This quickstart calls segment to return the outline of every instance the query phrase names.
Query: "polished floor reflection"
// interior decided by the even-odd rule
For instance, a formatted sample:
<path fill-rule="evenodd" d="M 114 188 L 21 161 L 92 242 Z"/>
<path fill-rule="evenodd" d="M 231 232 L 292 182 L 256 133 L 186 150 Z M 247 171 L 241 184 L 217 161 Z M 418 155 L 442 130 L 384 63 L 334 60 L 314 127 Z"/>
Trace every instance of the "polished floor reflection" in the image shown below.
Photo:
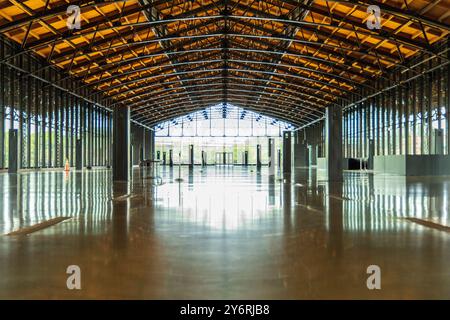
<path fill-rule="evenodd" d="M 209 166 L 191 171 L 186 167 L 160 168 L 162 180 L 151 178 L 151 172 L 134 169 L 132 183 L 112 183 L 110 170 L 95 170 L 69 173 L 50 171 L 23 173 L 19 175 L 0 174 L 0 298 L 62 298 L 215 299 L 394 298 L 450 298 L 450 232 L 449 201 L 450 177 L 407 179 L 403 177 L 346 172 L 344 184 L 328 183 L 317 170 L 298 170 L 291 176 L 270 178 L 266 166 L 257 171 L 255 167 Z M 368 265 L 378 265 L 381 269 L 381 290 L 368 290 L 366 283 Z M 78 265 L 81 270 L 81 290 L 68 290 L 66 268 L 70 265 Z M 25 235 L 6 235 L 57 217 L 71 218 Z"/>

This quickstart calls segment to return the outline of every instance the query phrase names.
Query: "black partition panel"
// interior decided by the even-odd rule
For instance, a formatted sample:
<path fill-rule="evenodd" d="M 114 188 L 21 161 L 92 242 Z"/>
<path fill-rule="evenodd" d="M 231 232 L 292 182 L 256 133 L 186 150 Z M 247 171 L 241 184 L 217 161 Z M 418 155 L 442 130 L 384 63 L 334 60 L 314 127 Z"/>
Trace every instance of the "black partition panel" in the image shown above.
<path fill-rule="evenodd" d="M 76 168 L 77 170 L 81 170 L 83 166 L 83 162 L 82 151 L 83 147 L 82 145 L 82 141 L 81 139 L 77 139 L 76 142 Z"/>
<path fill-rule="evenodd" d="M 190 144 L 192 145 L 189 145 L 189 167 L 191 167 L 191 169 L 194 165 L 194 145 Z"/>
<path fill-rule="evenodd" d="M 11 173 L 17 173 L 18 167 L 18 130 L 16 129 L 10 129 L 9 132 L 9 147 L 8 168 L 8 172 Z"/>
<path fill-rule="evenodd" d="M 291 173 L 291 133 L 290 131 L 287 131 L 283 132 L 283 173 L 288 174 L 286 173 Z"/>
<path fill-rule="evenodd" d="M 256 161 L 257 167 L 260 167 L 261 165 L 261 145 L 259 144 L 257 145 L 256 156 Z"/>

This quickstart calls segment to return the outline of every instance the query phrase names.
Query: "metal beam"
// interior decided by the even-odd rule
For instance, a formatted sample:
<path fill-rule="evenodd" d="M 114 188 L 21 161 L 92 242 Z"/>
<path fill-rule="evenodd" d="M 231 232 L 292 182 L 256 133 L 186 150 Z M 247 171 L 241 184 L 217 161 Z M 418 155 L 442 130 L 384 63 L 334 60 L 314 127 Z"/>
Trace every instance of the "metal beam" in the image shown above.
<path fill-rule="evenodd" d="M 284 115 L 276 111 L 271 111 L 269 112 L 260 106 L 259 105 L 247 104 L 244 106 L 241 102 L 231 102 L 230 103 L 243 109 L 259 113 L 264 116 L 268 116 L 275 119 L 287 122 L 296 126 L 303 125 L 307 123 L 307 122 L 296 119 L 289 118 Z M 147 125 L 152 127 L 159 123 L 172 119 L 173 119 L 186 114 L 185 112 L 177 110 L 178 109 L 173 109 L 172 111 L 163 115 L 159 117 L 154 120 L 143 122 Z M 200 106 L 199 104 L 198 108 L 193 108 L 189 110 L 189 113 L 200 111 L 206 109 L 215 103 L 209 103 L 211 104 Z"/>
<path fill-rule="evenodd" d="M 351 90 L 345 89 L 318 79 L 310 78 L 305 77 L 293 74 L 294 73 L 289 74 L 274 72 L 269 72 L 264 70 L 254 69 L 249 69 L 229 68 L 228 71 L 231 71 L 243 73 L 248 73 L 265 74 L 275 76 L 281 78 L 295 79 L 305 81 L 309 83 L 313 83 L 318 84 L 332 88 L 340 92 L 349 93 L 353 92 Z M 154 76 L 152 75 L 134 79 L 109 87 L 107 90 L 110 93 L 115 89 L 127 87 L 131 84 L 157 78 L 190 74 L 208 73 L 217 72 L 221 72 L 224 70 L 221 68 L 211 68 L 213 69 L 208 69 L 192 70 L 176 72 L 168 74 L 162 74 Z M 310 86 L 304 83 L 297 85 L 306 89 L 317 91 L 323 91 L 323 88 L 321 88 Z M 137 89 L 136 87 L 126 88 L 126 91 Z M 331 91 L 326 93 L 335 95 L 337 94 Z"/>
<path fill-rule="evenodd" d="M 261 101 L 278 106 L 278 109 L 283 110 L 283 109 L 288 113 L 292 112 L 292 111 L 301 109 L 301 110 L 305 109 L 313 113 L 317 113 L 318 115 L 322 115 L 325 113 L 319 109 L 315 109 L 307 107 L 302 104 L 296 104 L 296 101 L 293 101 L 280 107 L 277 100 L 274 98 L 263 96 L 259 99 L 255 99 L 255 97 L 249 97 L 242 93 L 247 93 L 252 91 L 245 90 L 230 92 L 227 95 L 240 98 L 246 98 L 247 101 L 253 101 L 257 102 Z M 147 114 L 156 110 L 162 109 L 169 108 L 175 105 L 186 102 L 188 98 L 186 97 L 179 97 L 175 98 L 166 100 L 166 104 L 160 106 L 155 108 L 135 109 L 131 111 L 135 112 L 138 110 L 144 110 L 144 112 L 140 112 L 140 114 Z M 221 88 L 214 90 L 193 91 L 191 97 L 197 99 L 201 99 L 208 98 L 214 96 L 219 96 L 218 91 L 219 93 Z M 240 92 L 237 94 L 234 92 Z"/>
<path fill-rule="evenodd" d="M 298 107 L 296 111 L 294 108 L 288 112 L 284 112 L 280 110 L 279 105 L 273 104 L 269 101 L 263 100 L 262 99 L 263 103 L 250 99 L 245 99 L 245 97 L 240 96 L 236 96 L 229 94 L 230 103 L 237 102 L 241 103 L 243 105 L 251 104 L 252 105 L 257 105 L 264 108 L 269 109 L 274 113 L 278 113 L 286 117 L 290 114 L 294 114 L 295 118 L 299 116 L 308 118 L 308 115 L 313 115 L 314 117 L 306 120 L 312 121 L 316 118 L 322 115 L 315 115 L 311 113 L 296 113 L 295 111 L 299 112 L 302 111 Z M 165 113 L 169 112 L 174 109 L 179 108 L 184 108 L 183 104 L 184 100 L 179 100 L 161 108 L 156 108 L 139 113 L 139 117 L 143 119 L 144 118 L 152 119 L 155 117 L 147 117 L 151 113 Z M 196 103 L 202 105 L 210 105 L 217 104 L 222 102 L 222 94 L 218 94 L 214 95 L 210 95 L 206 98 L 202 99 L 202 98 L 191 99 Z M 135 118 L 136 120 L 136 116 L 134 113 Z"/>
<path fill-rule="evenodd" d="M 98 86 L 107 82 L 111 82 L 115 79 L 126 77 L 133 78 L 133 75 L 140 76 L 140 73 L 153 69 L 158 68 L 157 74 L 162 72 L 162 68 L 166 68 L 171 69 L 172 67 L 196 65 L 197 64 L 220 62 L 222 59 L 216 59 L 208 60 L 206 59 L 221 53 L 217 50 L 213 50 L 213 54 L 196 59 L 189 59 L 189 61 L 170 64 L 165 65 L 157 63 L 145 66 L 145 67 L 111 75 L 106 78 L 90 82 L 75 89 L 78 90 L 85 87 L 93 88 Z M 287 68 L 294 68 L 313 73 L 333 79 L 337 81 L 341 81 L 345 83 L 349 83 L 353 86 L 360 85 L 371 89 L 375 89 L 369 85 L 359 82 L 350 79 L 333 73 L 311 68 L 305 67 L 299 64 L 290 63 L 290 64 L 280 62 L 279 64 L 275 63 L 258 60 L 244 59 L 235 59 L 231 58 L 226 61 L 231 62 L 250 64 L 254 64 L 272 66 L 277 66 Z M 290 72 L 286 69 L 281 69 L 287 72 Z"/>
<path fill-rule="evenodd" d="M 272 95 L 276 94 L 278 96 L 285 97 L 291 99 L 295 101 L 299 101 L 303 104 L 307 104 L 310 108 L 315 108 L 320 112 L 320 108 L 324 108 L 325 105 L 320 105 L 314 104 L 306 100 L 300 96 L 297 95 L 295 91 L 285 90 L 286 89 L 272 87 L 273 88 L 268 88 L 277 92 L 265 92 L 262 94 L 268 95 Z M 266 86 L 246 84 L 240 83 L 232 83 L 228 82 L 230 92 L 238 91 L 241 92 L 254 93 L 254 91 L 242 89 L 243 88 L 256 88 L 260 89 L 267 88 Z M 125 103 L 135 111 L 137 110 L 144 109 L 148 106 L 148 103 L 154 101 L 153 97 L 148 98 L 144 99 L 141 95 L 139 101 L 132 103 Z M 186 86 L 192 88 L 198 88 L 202 89 L 214 86 L 217 87 L 222 87 L 224 82 L 217 82 L 215 83 L 208 83 L 196 85 Z M 184 94 L 184 92 L 176 92 L 176 93 L 161 95 L 163 96 L 156 96 L 157 99 L 163 99 L 167 97 L 171 97 Z M 290 93 L 288 95 L 277 93 L 280 92 L 285 92 Z M 162 92 L 172 90 L 172 88 L 163 90 Z M 117 104 L 123 104 L 124 100 L 116 103 Z M 201 90 L 196 90 L 192 92 L 198 92 Z"/>
<path fill-rule="evenodd" d="M 273 80 L 272 78 L 271 83 L 275 85 L 286 86 L 284 87 L 291 86 L 298 89 L 301 89 L 297 92 L 301 92 L 305 95 L 311 98 L 319 100 L 329 104 L 333 104 L 335 102 L 324 97 L 316 94 L 310 93 L 305 93 L 304 91 L 306 88 L 293 82 L 289 83 Z M 166 81 L 162 82 L 158 82 L 141 87 L 138 89 L 147 92 L 152 88 L 157 87 L 164 87 L 165 85 L 169 85 L 180 82 L 178 81 Z M 260 82 L 265 81 L 264 79 L 245 77 L 229 77 L 228 80 L 247 81 Z M 220 80 L 224 79 L 220 76 L 214 76 L 210 77 L 194 78 L 188 80 L 190 81 L 209 81 Z M 117 96 L 124 93 L 121 93 L 111 97 L 116 98 L 120 98 Z M 124 104 L 128 99 L 129 98 L 124 98 Z M 121 99 L 114 104 L 121 103 Z"/>

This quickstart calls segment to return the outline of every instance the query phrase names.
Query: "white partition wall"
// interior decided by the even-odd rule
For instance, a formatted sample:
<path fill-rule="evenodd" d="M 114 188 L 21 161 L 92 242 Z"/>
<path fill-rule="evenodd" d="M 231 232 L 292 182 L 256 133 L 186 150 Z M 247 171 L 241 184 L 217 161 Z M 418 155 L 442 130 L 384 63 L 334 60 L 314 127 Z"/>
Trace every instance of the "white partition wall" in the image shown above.
<path fill-rule="evenodd" d="M 269 138 L 268 141 L 268 148 L 269 166 L 269 176 L 274 176 L 275 174 L 275 145 L 274 140 L 273 138 Z"/>

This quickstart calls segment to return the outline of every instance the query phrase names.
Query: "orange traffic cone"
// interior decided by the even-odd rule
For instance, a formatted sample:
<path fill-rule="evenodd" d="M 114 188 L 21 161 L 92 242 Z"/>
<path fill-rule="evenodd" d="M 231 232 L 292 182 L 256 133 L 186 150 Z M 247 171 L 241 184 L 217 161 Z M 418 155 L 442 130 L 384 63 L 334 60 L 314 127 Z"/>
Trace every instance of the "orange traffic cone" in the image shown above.
<path fill-rule="evenodd" d="M 71 171 L 70 170 L 70 166 L 69 161 L 66 157 L 65 168 L 64 170 L 67 172 Z"/>

